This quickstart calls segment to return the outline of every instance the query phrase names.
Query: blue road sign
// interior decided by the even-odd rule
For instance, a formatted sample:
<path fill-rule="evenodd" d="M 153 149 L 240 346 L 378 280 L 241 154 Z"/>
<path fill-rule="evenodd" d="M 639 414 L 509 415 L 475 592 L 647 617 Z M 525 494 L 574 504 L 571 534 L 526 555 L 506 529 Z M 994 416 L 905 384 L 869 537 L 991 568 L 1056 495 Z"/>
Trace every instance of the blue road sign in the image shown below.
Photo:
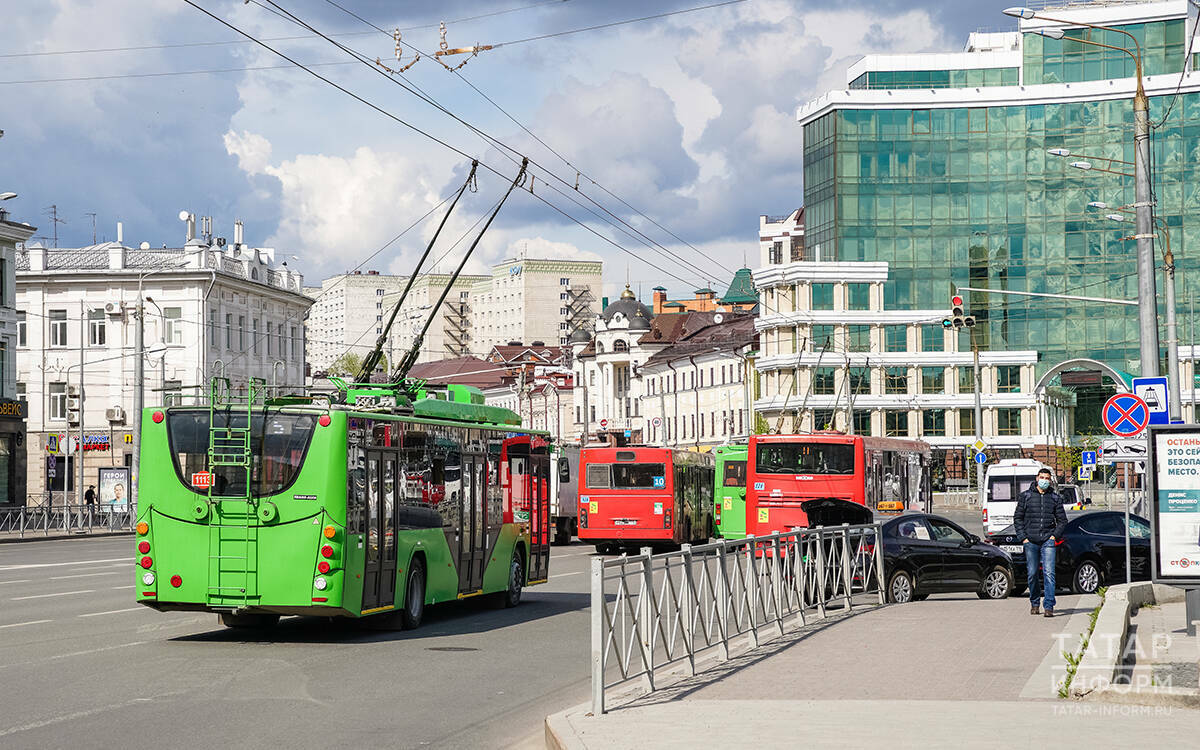
<path fill-rule="evenodd" d="M 1107 400 L 1102 409 L 1102 420 L 1109 431 L 1119 437 L 1131 437 L 1143 431 L 1149 422 L 1150 411 L 1146 403 L 1139 396 L 1129 393 L 1118 393 Z"/>
<path fill-rule="evenodd" d="M 1081 463 L 1085 466 L 1095 466 L 1097 462 L 1097 451 L 1083 451 L 1081 454 Z"/>
<path fill-rule="evenodd" d="M 631 437 L 632 433 L 633 432 L 629 429 L 625 429 L 627 430 L 624 430 L 624 437 L 628 438 Z"/>
<path fill-rule="evenodd" d="M 987 458 L 986 454 L 982 452 L 975 453 L 974 459 L 975 463 L 980 464 L 984 464 L 987 462 Z"/>
<path fill-rule="evenodd" d="M 1133 393 L 1139 397 L 1145 402 L 1149 412 L 1149 425 L 1164 425 L 1170 423 L 1169 414 L 1169 398 L 1168 379 L 1165 375 L 1156 377 L 1134 377 L 1133 382 Z"/>

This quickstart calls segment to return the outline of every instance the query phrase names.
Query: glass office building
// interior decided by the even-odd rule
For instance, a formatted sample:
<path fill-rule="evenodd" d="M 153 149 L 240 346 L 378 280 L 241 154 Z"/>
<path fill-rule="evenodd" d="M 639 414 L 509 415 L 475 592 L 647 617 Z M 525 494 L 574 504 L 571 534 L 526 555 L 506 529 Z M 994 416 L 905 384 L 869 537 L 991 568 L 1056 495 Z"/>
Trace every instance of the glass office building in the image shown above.
<path fill-rule="evenodd" d="M 846 90 L 830 92 L 802 106 L 798 114 L 803 130 L 806 245 L 817 259 L 843 261 L 887 261 L 890 273 L 883 290 L 887 309 L 942 310 L 956 287 L 1066 294 L 1129 300 L 1137 297 L 1136 252 L 1132 215 L 1123 224 L 1105 216 L 1135 201 L 1132 175 L 1134 66 L 1129 55 L 1079 41 L 1087 39 L 1111 46 L 1132 46 L 1127 35 L 1040 20 L 1025 20 L 1012 32 L 972 34 L 965 52 L 939 54 L 867 56 L 849 69 Z M 1192 218 L 1200 204 L 1200 74 L 1184 56 L 1192 29 L 1187 0 L 1081 3 L 1070 0 L 1036 6 L 1039 13 L 1064 20 L 1113 26 L 1133 34 L 1141 48 L 1151 105 L 1153 182 L 1157 216 L 1167 224 L 1177 264 L 1180 334 L 1184 349 L 1191 340 L 1189 299 L 1200 284 L 1200 217 Z M 969 312 L 978 318 L 977 344 L 991 350 L 1038 350 L 1038 373 L 1069 359 L 1091 357 L 1126 373 L 1140 373 L 1137 309 L 1132 306 L 973 292 L 966 295 Z M 1030 33 L 1045 26 L 1065 29 L 1062 41 Z M 1094 167 L 1086 172 L 1069 165 L 1084 158 Z M 1112 205 L 1108 211 L 1088 208 L 1094 200 Z M 1048 154 L 1051 149 L 1069 149 L 1069 159 Z"/>

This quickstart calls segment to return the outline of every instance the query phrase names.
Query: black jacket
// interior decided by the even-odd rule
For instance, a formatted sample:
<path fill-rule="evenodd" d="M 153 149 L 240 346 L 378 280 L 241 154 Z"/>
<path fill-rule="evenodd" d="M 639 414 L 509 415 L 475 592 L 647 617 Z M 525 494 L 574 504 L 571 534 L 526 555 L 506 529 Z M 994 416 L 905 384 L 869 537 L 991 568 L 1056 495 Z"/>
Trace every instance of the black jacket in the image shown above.
<path fill-rule="evenodd" d="M 1067 521 L 1066 513 L 1063 507 L 1063 497 L 1052 488 L 1043 493 L 1037 491 L 1036 482 L 1020 495 L 1014 515 L 1015 533 L 1017 537 L 1040 545 L 1053 535 L 1057 539 L 1062 539 Z"/>

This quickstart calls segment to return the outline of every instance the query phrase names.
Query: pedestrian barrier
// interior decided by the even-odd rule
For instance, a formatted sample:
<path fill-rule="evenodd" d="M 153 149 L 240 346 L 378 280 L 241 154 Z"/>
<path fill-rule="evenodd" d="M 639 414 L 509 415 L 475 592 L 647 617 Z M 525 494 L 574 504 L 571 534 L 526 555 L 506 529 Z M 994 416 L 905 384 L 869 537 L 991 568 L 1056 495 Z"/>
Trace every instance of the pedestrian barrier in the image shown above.
<path fill-rule="evenodd" d="M 14 534 L 21 538 L 31 535 L 49 536 L 53 534 L 70 533 L 90 534 L 132 531 L 137 513 L 132 507 L 120 508 L 98 507 L 94 505 L 68 505 L 54 506 L 49 505 L 0 510 L 0 534 Z"/>
<path fill-rule="evenodd" d="M 720 661 L 729 659 L 731 647 L 757 648 L 762 639 L 825 617 L 829 607 L 849 611 L 857 600 L 884 603 L 883 562 L 879 524 L 814 528 L 695 546 L 683 545 L 681 551 L 655 555 L 646 547 L 638 554 L 606 559 L 596 556 L 591 564 L 591 674 L 593 714 L 604 714 L 606 690 L 639 680 L 645 693 L 654 691 L 658 672 L 684 664 L 693 676 L 697 673 L 699 659 L 715 653 Z"/>

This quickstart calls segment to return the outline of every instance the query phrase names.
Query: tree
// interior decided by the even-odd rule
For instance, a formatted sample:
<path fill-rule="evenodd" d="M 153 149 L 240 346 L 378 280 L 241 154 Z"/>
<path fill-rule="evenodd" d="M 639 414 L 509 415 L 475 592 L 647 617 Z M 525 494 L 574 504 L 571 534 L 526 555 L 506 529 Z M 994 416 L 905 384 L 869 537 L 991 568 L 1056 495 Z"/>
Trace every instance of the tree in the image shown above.
<path fill-rule="evenodd" d="M 335 359 L 327 369 L 327 374 L 331 376 L 357 378 L 362 368 L 364 357 L 352 352 L 347 352 Z M 386 375 L 389 371 L 387 357 L 383 354 L 375 372 L 376 377 L 380 374 Z"/>

